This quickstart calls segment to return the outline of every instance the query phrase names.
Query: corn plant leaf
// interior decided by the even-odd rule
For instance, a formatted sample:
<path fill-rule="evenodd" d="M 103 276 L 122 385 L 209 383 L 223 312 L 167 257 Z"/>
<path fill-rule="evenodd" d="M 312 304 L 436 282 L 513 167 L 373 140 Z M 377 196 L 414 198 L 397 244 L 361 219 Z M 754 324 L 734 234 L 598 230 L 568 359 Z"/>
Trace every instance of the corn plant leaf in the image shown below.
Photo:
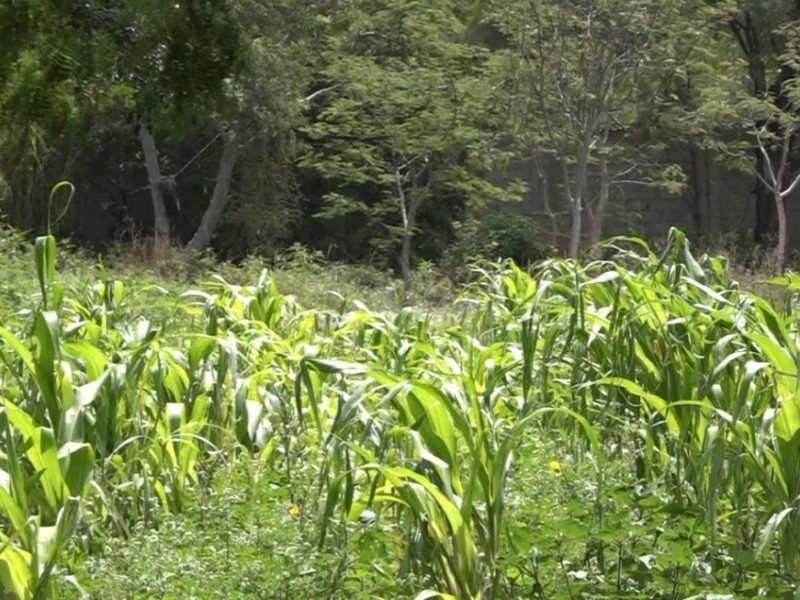
<path fill-rule="evenodd" d="M 42 596 L 46 595 L 50 575 L 58 559 L 63 553 L 76 530 L 80 519 L 80 502 L 78 497 L 70 497 L 58 513 L 55 527 L 40 528 L 40 560 L 44 559 L 40 564 L 41 571 L 37 585 L 37 595 Z"/>
<path fill-rule="evenodd" d="M 343 374 L 352 375 L 363 374 L 368 370 L 366 366 L 356 363 L 332 359 L 325 359 L 309 356 L 305 356 L 304 361 L 315 368 L 318 372 L 326 374 Z"/>
<path fill-rule="evenodd" d="M 22 510 L 27 510 L 28 504 L 28 500 L 25 477 L 23 471 L 21 458 L 18 453 L 17 448 L 17 438 L 12 434 L 11 424 L 6 417 L 2 421 L 4 426 L 5 442 L 5 446 L 7 457 L 7 465 L 8 471 L 3 471 L 4 479 L 4 488 L 12 497 L 14 504 Z M 29 530 L 26 528 L 19 533 L 26 547 L 32 547 L 33 541 Z"/>
<path fill-rule="evenodd" d="M 68 493 L 67 487 L 62 477 L 56 447 L 56 441 L 52 429 L 37 426 L 29 415 L 19 408 L 8 402 L 4 402 L 5 411 L 8 416 L 9 421 L 28 443 L 27 446 L 26 455 L 39 475 L 43 490 L 49 506 L 55 512 L 63 505 Z"/>
<path fill-rule="evenodd" d="M 0 509 L 10 522 L 17 537 L 20 538 L 25 546 L 30 547 L 31 541 L 29 534 L 28 519 L 25 513 L 27 507 L 19 505 L 5 488 L 0 487 Z"/>
<path fill-rule="evenodd" d="M 796 386 L 797 376 L 797 365 L 794 358 L 790 353 L 787 347 L 779 345 L 774 338 L 758 332 L 751 332 L 747 336 L 759 349 L 764 358 L 771 364 L 776 371 L 778 376 L 777 379 L 780 391 L 783 396 L 791 396 L 794 392 Z"/>
<path fill-rule="evenodd" d="M 187 352 L 187 356 L 189 364 L 189 372 L 193 374 L 198 372 L 201 367 L 201 362 L 207 359 L 218 343 L 216 339 L 210 336 L 199 336 L 193 339 Z"/>
<path fill-rule="evenodd" d="M 182 367 L 170 356 L 166 360 L 167 366 L 163 375 L 162 382 L 165 391 L 167 391 L 172 402 L 182 402 L 184 399 L 190 384 L 190 381 L 186 370 Z"/>
<path fill-rule="evenodd" d="M 48 310 L 37 315 L 34 328 L 38 349 L 35 361 L 35 376 L 38 388 L 43 398 L 50 420 L 50 424 L 57 432 L 60 422 L 60 404 L 56 395 L 56 381 L 55 376 L 57 362 L 60 352 L 58 315 Z"/>
<path fill-rule="evenodd" d="M 426 590 L 421 592 L 414 597 L 414 600 L 427 600 L 435 598 L 438 598 L 442 600 L 459 600 L 454 595 L 432 590 Z"/>
<path fill-rule="evenodd" d="M 446 400 L 444 395 L 432 386 L 419 382 L 414 382 L 408 396 L 409 404 L 414 420 L 419 423 L 419 431 L 425 439 L 427 446 L 435 455 L 443 460 L 453 472 L 453 476 L 457 478 L 457 464 L 455 431 L 444 404 Z"/>
<path fill-rule="evenodd" d="M 235 429 L 238 441 L 248 448 L 252 448 L 256 440 L 256 435 L 264 410 L 263 403 L 256 401 L 248 400 L 244 398 L 237 398 L 235 406 L 236 410 L 235 421 L 236 419 Z"/>
<path fill-rule="evenodd" d="M 36 377 L 36 367 L 33 355 L 23 343 L 10 331 L 0 326 L 0 336 L 7 346 L 11 348 L 16 357 L 21 360 L 26 369 L 32 377 Z M 12 373 L 16 373 L 14 369 L 10 369 Z M 7 361 L 7 356 L 3 358 Z"/>
<path fill-rule="evenodd" d="M 90 444 L 71 441 L 64 444 L 59 448 L 58 455 L 60 465 L 64 480 L 72 496 L 83 496 L 92 478 L 94 467 L 94 450 Z"/>
<path fill-rule="evenodd" d="M 766 549 L 768 548 L 781 524 L 788 515 L 795 509 L 792 507 L 788 507 L 771 516 L 767 523 L 761 531 L 759 536 L 759 540 L 756 552 L 756 556 L 761 556 Z"/>
<path fill-rule="evenodd" d="M 447 560 L 452 566 L 454 575 L 460 584 L 460 589 L 465 592 L 475 593 L 480 587 L 477 564 L 477 552 L 467 524 L 463 518 L 458 507 L 449 499 L 428 479 L 422 475 L 403 467 L 386 467 L 380 470 L 391 484 L 404 494 L 406 501 L 417 506 L 416 510 L 421 514 L 426 514 L 431 519 L 430 524 L 443 548 L 453 548 L 452 554 L 447 554 Z M 437 523 L 435 514 L 430 511 L 429 500 L 445 518 L 445 523 Z"/>
<path fill-rule="evenodd" d="M 84 408 L 89 406 L 94 403 L 110 374 L 110 371 L 105 371 L 97 378 L 79 387 L 75 391 L 75 404 L 80 408 Z"/>
<path fill-rule="evenodd" d="M 37 275 L 44 306 L 47 307 L 47 288 L 52 283 L 55 278 L 55 265 L 56 243 L 55 237 L 49 235 L 37 237 L 35 241 L 34 252 Z"/>
<path fill-rule="evenodd" d="M 95 380 L 101 377 L 108 364 L 108 359 L 105 353 L 101 349 L 85 340 L 69 340 L 61 343 L 62 353 L 80 361 L 85 367 L 87 378 L 91 381 Z"/>
<path fill-rule="evenodd" d="M 599 385 L 611 385 L 620 387 L 624 389 L 628 392 L 639 397 L 643 400 L 654 410 L 662 414 L 666 421 L 670 432 L 674 433 L 678 433 L 680 429 L 678 422 L 674 413 L 667 401 L 655 394 L 647 392 L 638 384 L 633 381 L 624 378 L 616 377 L 607 377 L 595 382 Z"/>
<path fill-rule="evenodd" d="M 84 425 L 94 422 L 94 415 L 87 411 L 87 407 L 92 406 L 109 376 L 110 372 L 106 371 L 97 379 L 81 386 L 75 390 L 74 399 L 72 405 L 62 410 L 60 423 L 58 431 L 58 443 L 63 444 L 70 442 L 84 442 L 86 434 Z"/>
<path fill-rule="evenodd" d="M 0 581 L 3 589 L 11 591 L 18 600 L 31 600 L 34 596 L 35 576 L 32 572 L 32 554 L 16 547 L 6 541 L 0 548 Z"/>
<path fill-rule="evenodd" d="M 784 399 L 779 408 L 775 421 L 774 426 L 778 444 L 778 458 L 780 463 L 782 475 L 786 482 L 788 497 L 795 497 L 800 491 L 800 392 L 791 398 Z"/>
<path fill-rule="evenodd" d="M 320 527 L 320 532 L 318 546 L 320 550 L 324 547 L 324 543 L 326 538 L 329 525 L 334 513 L 338 500 L 341 488 L 346 476 L 346 473 L 341 473 L 329 480 L 325 507 L 323 511 Z M 368 467 L 361 467 L 365 469 Z"/>

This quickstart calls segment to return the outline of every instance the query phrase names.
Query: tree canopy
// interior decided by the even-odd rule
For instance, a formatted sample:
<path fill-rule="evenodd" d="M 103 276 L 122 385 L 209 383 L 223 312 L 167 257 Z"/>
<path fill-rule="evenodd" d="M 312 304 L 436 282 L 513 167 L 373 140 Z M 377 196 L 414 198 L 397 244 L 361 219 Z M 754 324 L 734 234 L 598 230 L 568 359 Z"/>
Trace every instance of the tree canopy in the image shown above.
<path fill-rule="evenodd" d="M 780 214 L 791 211 L 788 193 L 777 207 L 769 184 L 770 164 L 781 163 L 775 143 L 760 148 L 752 133 L 765 127 L 775 139 L 788 139 L 783 175 L 790 183 L 797 166 L 792 90 L 797 71 L 793 47 L 800 8 L 795 1 L 705 0 L 642 1 L 500 0 L 485 5 L 436 0 L 428 2 L 345 0 L 305 4 L 286 0 L 92 1 L 74 4 L 29 0 L 0 4 L 0 177 L 5 182 L 2 212 L 12 224 L 31 231 L 45 227 L 47 189 L 60 179 L 74 181 L 78 194 L 72 214 L 61 223 L 62 233 L 102 246 L 130 225 L 192 250 L 211 247 L 234 256 L 274 251 L 300 241 L 347 260 L 371 260 L 407 276 L 416 259 L 440 260 L 468 222 L 499 209 L 519 213 L 519 198 L 542 193 L 548 214 L 570 232 L 561 238 L 559 225 L 548 233 L 545 219 L 534 235 L 574 256 L 602 239 L 618 198 L 637 185 L 657 189 L 665 202 L 695 185 L 693 172 L 668 152 L 677 148 L 710 150 L 721 163 L 753 176 L 753 243 L 780 245 Z M 540 190 L 525 190 L 519 170 L 534 170 L 547 184 Z M 775 110 L 766 115 L 740 110 L 745 102 L 769 103 Z"/>

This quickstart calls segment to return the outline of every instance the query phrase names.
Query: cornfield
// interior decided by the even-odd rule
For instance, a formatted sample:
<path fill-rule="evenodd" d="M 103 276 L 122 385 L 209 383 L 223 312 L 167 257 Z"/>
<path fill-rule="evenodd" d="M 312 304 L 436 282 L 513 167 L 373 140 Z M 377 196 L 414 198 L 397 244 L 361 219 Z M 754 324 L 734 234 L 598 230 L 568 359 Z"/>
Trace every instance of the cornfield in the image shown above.
<path fill-rule="evenodd" d="M 798 388 L 798 276 L 775 280 L 786 289 L 786 305 L 779 308 L 730 281 L 723 258 L 694 257 L 684 236 L 675 229 L 660 256 L 639 240 L 621 238 L 605 243 L 607 259 L 586 263 L 551 259 L 529 273 L 510 263 L 480 265 L 449 318 L 436 320 L 407 308 L 395 314 L 376 312 L 357 302 L 343 302 L 339 310 L 307 310 L 280 292 L 266 270 L 255 285 L 237 286 L 218 278 L 180 298 L 180 326 L 159 326 L 129 312 L 126 285 L 105 275 L 89 290 L 68 289 L 57 280 L 53 237 L 36 241 L 36 268 L 40 289 L 21 327 L 0 329 L 0 588 L 11 598 L 49 598 L 70 578 L 60 561 L 73 550 L 88 509 L 117 534 L 128 535 L 133 524 L 156 522 L 163 512 L 180 513 L 204 484 L 203 474 L 226 455 L 246 455 L 289 481 L 300 461 L 317 465 L 318 502 L 303 507 L 319 525 L 319 549 L 365 527 L 379 531 L 386 555 L 378 560 L 397 576 L 413 575 L 419 583 L 416 598 L 470 599 L 583 597 L 576 586 L 590 579 L 603 584 L 606 598 L 683 598 L 689 589 L 709 593 L 692 597 L 796 597 L 800 568 L 800 399 Z M 540 485 L 562 485 L 564 504 L 533 512 Z M 530 456 L 544 448 L 558 449 L 549 462 L 533 465 Z"/>

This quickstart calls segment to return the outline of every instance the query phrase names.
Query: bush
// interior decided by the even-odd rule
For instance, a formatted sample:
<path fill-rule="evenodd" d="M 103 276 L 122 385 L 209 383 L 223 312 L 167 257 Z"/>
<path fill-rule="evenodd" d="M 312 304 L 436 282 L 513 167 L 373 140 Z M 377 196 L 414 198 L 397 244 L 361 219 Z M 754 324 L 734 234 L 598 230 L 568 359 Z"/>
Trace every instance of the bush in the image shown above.
<path fill-rule="evenodd" d="M 458 281 L 464 281 L 468 275 L 467 266 L 472 262 L 483 259 L 492 260 L 512 259 L 516 264 L 524 268 L 547 257 L 547 247 L 544 241 L 544 237 L 536 221 L 531 217 L 498 213 L 494 213 L 483 219 L 461 223 L 454 243 L 446 251 L 442 265 L 452 278 Z"/>

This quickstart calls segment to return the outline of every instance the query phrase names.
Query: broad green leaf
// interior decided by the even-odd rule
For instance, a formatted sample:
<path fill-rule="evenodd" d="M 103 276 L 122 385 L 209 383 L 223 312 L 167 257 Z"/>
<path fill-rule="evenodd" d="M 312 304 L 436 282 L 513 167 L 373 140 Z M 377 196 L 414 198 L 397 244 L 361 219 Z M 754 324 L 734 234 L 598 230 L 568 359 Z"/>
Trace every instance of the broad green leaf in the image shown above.
<path fill-rule="evenodd" d="M 28 443 L 25 454 L 31 462 L 34 468 L 40 476 L 40 480 L 49 506 L 54 512 L 62 507 L 68 494 L 68 489 L 62 477 L 56 447 L 56 441 L 52 429 L 37 426 L 25 412 L 8 402 L 4 402 L 4 407 L 9 421 Z"/>
<path fill-rule="evenodd" d="M 28 600 L 33 599 L 35 580 L 39 575 L 31 572 L 33 558 L 31 554 L 6 542 L 0 545 L 0 581 L 3 589 L 11 591 L 18 600 Z"/>
<path fill-rule="evenodd" d="M 784 520 L 795 508 L 789 507 L 771 516 L 764 528 L 760 532 L 758 545 L 756 551 L 756 556 L 761 556 L 764 551 L 768 548 L 781 524 Z"/>
<path fill-rule="evenodd" d="M 71 441 L 66 443 L 59 449 L 58 456 L 64 480 L 69 490 L 70 495 L 80 497 L 84 495 L 93 475 L 94 467 L 94 451 L 90 444 Z"/>

